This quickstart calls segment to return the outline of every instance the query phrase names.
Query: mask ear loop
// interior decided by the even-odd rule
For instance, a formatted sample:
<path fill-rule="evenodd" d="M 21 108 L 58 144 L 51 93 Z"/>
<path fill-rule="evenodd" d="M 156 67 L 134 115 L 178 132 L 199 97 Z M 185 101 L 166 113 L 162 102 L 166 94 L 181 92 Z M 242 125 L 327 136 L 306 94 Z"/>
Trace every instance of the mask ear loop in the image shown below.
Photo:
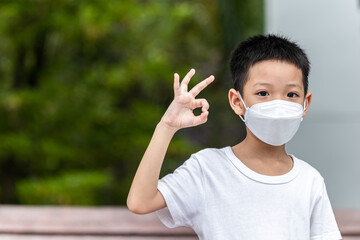
<path fill-rule="evenodd" d="M 304 105 L 304 112 L 306 108 L 306 99 L 305 97 L 304 103 L 303 107 Z M 301 121 L 303 121 L 303 117 L 301 117 Z"/>
<path fill-rule="evenodd" d="M 245 103 L 239 91 L 237 91 L 240 97 L 240 98 L 246 109 L 247 111 L 248 108 Z M 240 114 L 239 117 L 243 120 L 241 121 L 245 122 L 245 120 Z"/>

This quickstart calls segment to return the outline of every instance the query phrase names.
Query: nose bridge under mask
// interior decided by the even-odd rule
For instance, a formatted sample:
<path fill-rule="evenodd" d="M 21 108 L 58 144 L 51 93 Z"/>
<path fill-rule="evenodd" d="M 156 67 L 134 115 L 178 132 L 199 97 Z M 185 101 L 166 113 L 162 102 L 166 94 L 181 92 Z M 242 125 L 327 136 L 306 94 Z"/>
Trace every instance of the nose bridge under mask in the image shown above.
<path fill-rule="evenodd" d="M 289 101 L 278 99 L 254 104 L 250 107 L 247 107 L 239 91 L 237 91 L 246 109 L 244 117 L 240 115 L 239 116 L 249 129 L 257 138 L 266 143 L 275 146 L 279 146 L 284 144 L 290 140 L 295 134 L 299 127 L 306 104 L 306 100 L 304 100 L 304 105 Z"/>

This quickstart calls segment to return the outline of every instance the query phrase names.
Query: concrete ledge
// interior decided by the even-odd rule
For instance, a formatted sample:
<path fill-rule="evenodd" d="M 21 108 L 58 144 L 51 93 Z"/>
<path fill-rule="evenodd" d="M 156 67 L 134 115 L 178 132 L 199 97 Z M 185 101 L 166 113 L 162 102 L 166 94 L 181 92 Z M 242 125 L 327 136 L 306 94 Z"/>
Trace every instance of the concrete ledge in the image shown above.
<path fill-rule="evenodd" d="M 334 212 L 340 230 L 344 237 L 345 236 L 355 236 L 359 237 L 356 239 L 360 239 L 360 210 L 335 210 Z"/>
<path fill-rule="evenodd" d="M 125 207 L 81 207 L 27 206 L 14 206 L 4 205 L 0 207 L 0 234 L 15 234 L 38 235 L 75 235 L 79 236 L 83 235 L 104 236 L 194 236 L 194 232 L 189 228 L 181 228 L 169 229 L 162 225 L 154 213 L 143 215 L 137 215 L 132 213 Z"/>
<path fill-rule="evenodd" d="M 175 239 L 194 240 L 198 238 L 191 228 L 180 228 L 168 229 L 160 222 L 155 213 L 143 215 L 137 215 L 132 213 L 125 207 L 86 207 L 42 206 L 30 206 L 2 205 L 0 208 L 0 239 L 7 239 L 11 240 L 18 239 L 41 240 L 45 239 L 56 240 L 64 239 L 66 240 L 79 239 L 90 240 L 105 239 L 109 240 L 118 239 L 149 239 L 147 240 L 158 239 L 166 240 Z M 338 224 L 344 240 L 360 240 L 360 211 L 344 210 L 337 210 L 335 213 Z"/>

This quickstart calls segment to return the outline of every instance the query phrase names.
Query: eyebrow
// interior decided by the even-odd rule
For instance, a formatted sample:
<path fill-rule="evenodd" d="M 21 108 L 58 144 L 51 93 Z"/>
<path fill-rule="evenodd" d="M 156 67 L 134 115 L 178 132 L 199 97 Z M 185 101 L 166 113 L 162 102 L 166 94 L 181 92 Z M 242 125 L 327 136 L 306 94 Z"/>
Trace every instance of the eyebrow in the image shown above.
<path fill-rule="evenodd" d="M 301 86 L 299 84 L 289 83 L 291 84 L 287 84 L 287 86 L 292 87 L 296 87 L 301 89 Z"/>
<path fill-rule="evenodd" d="M 266 85 L 271 86 L 273 85 L 269 83 L 265 83 L 259 82 L 255 84 L 252 86 L 261 85 Z"/>
<path fill-rule="evenodd" d="M 252 86 L 263 85 L 267 86 L 271 86 L 274 84 L 263 82 L 259 82 L 255 84 Z M 286 84 L 286 86 L 291 87 L 296 87 L 301 89 L 301 86 L 298 84 L 292 83 L 288 83 L 290 84 Z"/>

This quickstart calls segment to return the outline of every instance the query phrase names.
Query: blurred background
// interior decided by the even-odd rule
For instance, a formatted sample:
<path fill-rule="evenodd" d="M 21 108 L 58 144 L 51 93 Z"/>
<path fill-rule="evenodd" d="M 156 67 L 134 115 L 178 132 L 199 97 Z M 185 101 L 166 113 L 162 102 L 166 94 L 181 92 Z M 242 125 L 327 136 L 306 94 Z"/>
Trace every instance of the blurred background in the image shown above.
<path fill-rule="evenodd" d="M 228 104 L 227 93 L 232 84 L 228 66 L 229 53 L 237 43 L 252 35 L 263 33 L 281 33 L 297 43 L 308 53 L 312 67 L 309 79 L 309 89 L 314 95 L 310 111 L 297 134 L 287 147 L 288 152 L 310 163 L 324 176 L 331 202 L 335 209 L 360 209 L 360 167 L 359 154 L 360 116 L 358 90 L 360 86 L 360 0 L 317 0 L 241 0 L 156 1 L 134 0 L 94 0 L 84 1 L 62 0 L 16 0 L 0 2 L 0 203 L 51 205 L 124 205 L 134 175 L 156 125 L 173 98 L 173 73 L 178 72 L 181 78 L 193 67 L 197 70 L 190 87 L 212 74 L 216 80 L 198 97 L 205 97 L 210 103 L 209 122 L 198 127 L 180 130 L 174 137 L 161 170 L 161 177 L 177 168 L 194 152 L 207 147 L 222 147 L 236 144 L 244 138 L 245 131 L 243 123 L 233 112 Z"/>
<path fill-rule="evenodd" d="M 84 1 L 62 0 L 16 0 L 0 2 L 0 202 L 15 204 L 110 205 L 125 205 L 131 182 L 156 125 L 173 97 L 173 72 L 178 72 L 181 78 L 193 67 L 197 72 L 191 82 L 192 86 L 213 73 L 217 80 L 198 97 L 207 97 L 211 106 L 209 122 L 205 125 L 179 132 L 172 141 L 160 176 L 170 173 L 194 152 L 208 146 L 219 147 L 239 142 L 244 135 L 242 122 L 232 112 L 227 101 L 227 90 L 232 86 L 228 66 L 228 56 L 235 44 L 249 36 L 263 32 L 263 2 L 259 0 L 228 1 L 214 0 L 192 1 L 98 0 Z"/>
<path fill-rule="evenodd" d="M 343 1 L 337 0 L 289 0 L 285 1 L 277 0 L 265 0 L 265 32 L 282 34 L 287 36 L 304 48 L 311 62 L 311 70 L 309 78 L 309 89 L 313 94 L 311 106 L 309 111 L 295 137 L 287 145 L 287 151 L 293 153 L 299 158 L 309 163 L 319 171 L 324 178 L 330 200 L 334 209 L 349 209 L 360 210 L 360 163 L 359 159 L 360 151 L 360 100 L 359 96 L 360 82 L 360 0 L 354 0 Z"/>

